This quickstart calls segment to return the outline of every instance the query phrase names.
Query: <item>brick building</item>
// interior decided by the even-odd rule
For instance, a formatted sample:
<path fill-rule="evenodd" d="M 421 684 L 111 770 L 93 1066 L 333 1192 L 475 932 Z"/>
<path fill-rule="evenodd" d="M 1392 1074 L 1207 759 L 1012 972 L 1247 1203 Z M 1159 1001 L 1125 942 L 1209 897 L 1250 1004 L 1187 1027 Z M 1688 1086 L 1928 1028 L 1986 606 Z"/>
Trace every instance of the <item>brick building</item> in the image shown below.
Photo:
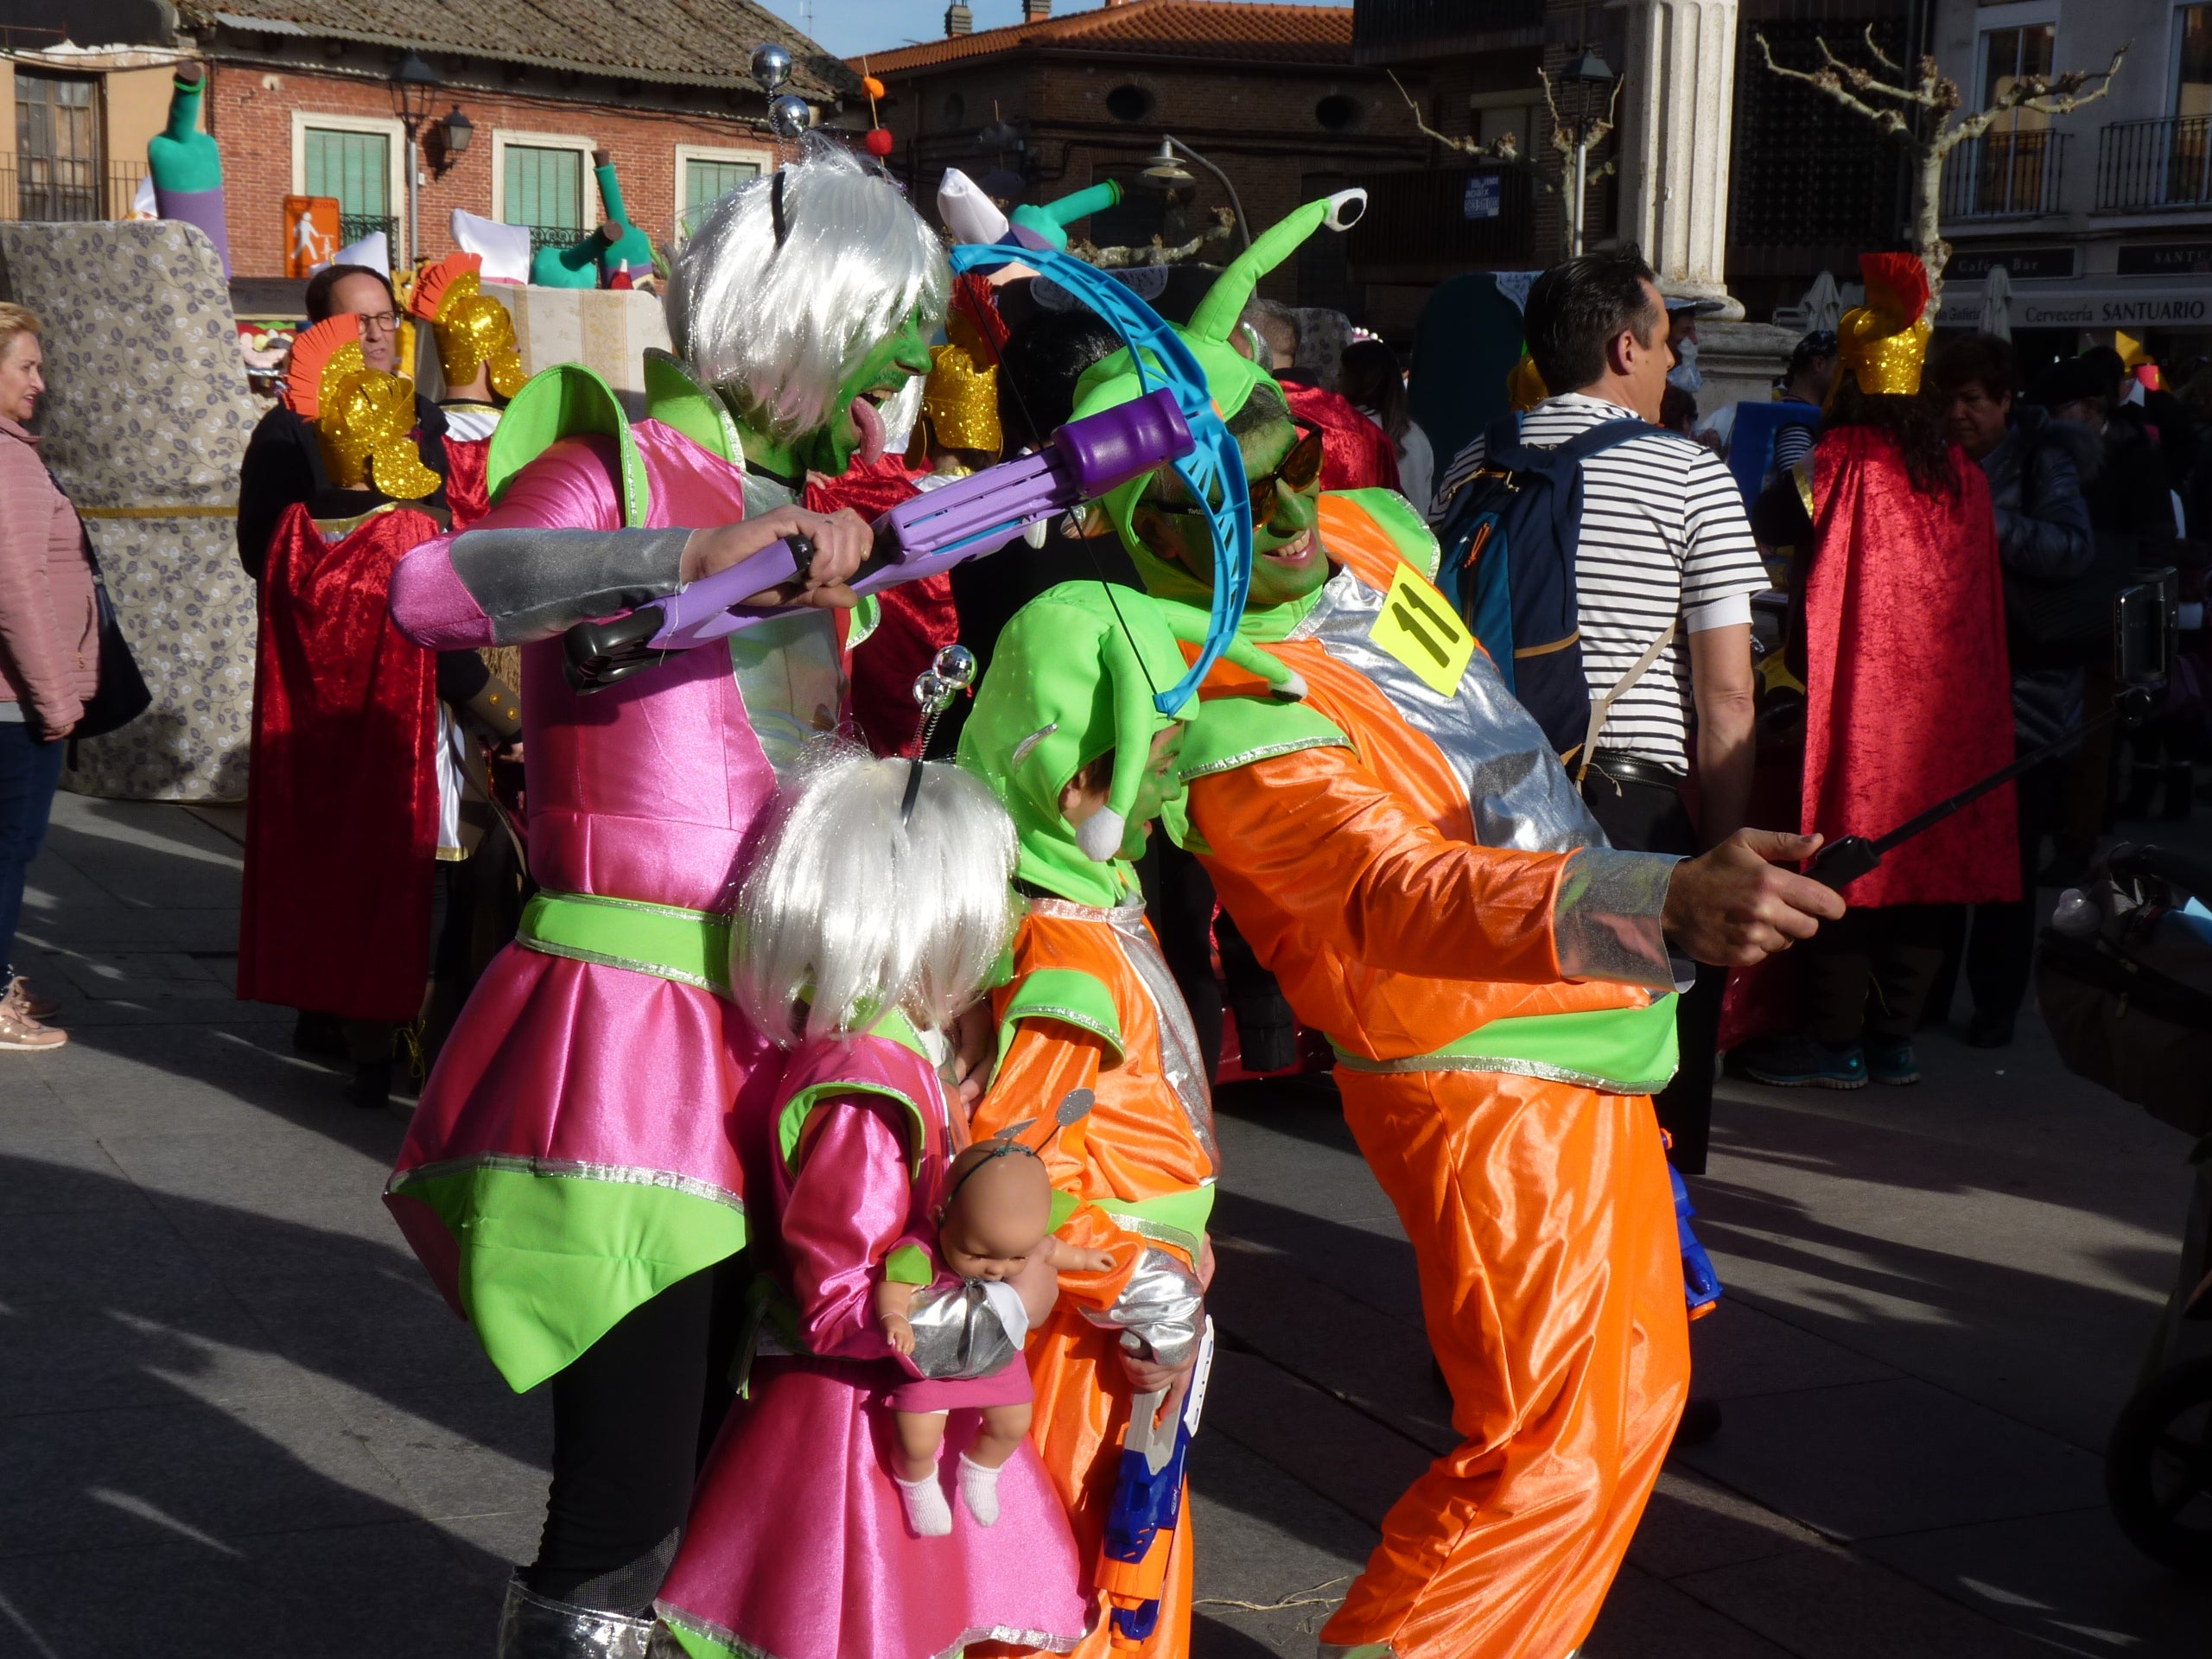
<path fill-rule="evenodd" d="M 946 38 L 867 57 L 865 66 L 889 88 L 881 117 L 898 144 L 891 162 L 921 204 L 931 202 L 944 169 L 957 166 L 1002 196 L 1046 200 L 1111 178 L 1126 183 L 1125 202 L 1074 228 L 1101 245 L 1144 243 L 1163 230 L 1168 197 L 1140 176 L 1170 133 L 1225 174 L 1253 227 L 1263 228 L 1306 200 L 1421 165 L 1426 154 L 1411 112 L 1382 73 L 1353 66 L 1351 8 L 1237 3 L 1233 0 L 1109 0 L 1102 9 L 1053 19 L 1048 0 L 1027 0 L 1024 23 L 979 33 L 969 32 L 969 9 L 957 0 L 946 11 Z M 1322 236 L 1262 285 L 1270 298 L 1366 313 L 1368 297 L 1347 279 L 1344 238 Z M 1179 188 L 1183 220 L 1194 234 L 1230 195 L 1205 167 L 1185 161 L 1196 187 Z M 1234 239 L 1207 252 L 1213 263 L 1241 245 Z"/>
<path fill-rule="evenodd" d="M 527 9 L 494 0 L 387 0 L 366 9 L 340 0 L 182 0 L 175 12 L 148 4 L 137 52 L 86 52 L 82 36 L 115 28 L 116 5 L 55 0 L 55 21 L 76 39 L 39 51 L 10 53 L 0 133 L 32 135 L 43 154 L 7 157 L 22 181 L 0 203 L 0 214 L 42 218 L 120 217 L 145 162 L 145 141 L 165 118 L 169 63 L 188 56 L 206 62 L 212 83 L 202 119 L 222 149 L 233 276 L 245 283 L 283 275 L 286 194 L 336 196 L 347 236 L 385 230 L 396 260 L 408 259 L 407 134 L 397 75 L 432 76 L 415 187 L 422 253 L 445 251 L 452 208 L 534 227 L 542 241 L 573 241 L 603 216 L 589 157 L 596 147 L 611 150 L 630 219 L 660 245 L 677 239 L 683 216 L 776 162 L 764 94 L 748 73 L 754 46 L 775 41 L 792 54 L 791 92 L 808 101 L 818 123 L 836 118 L 859 89 L 856 75 L 752 0 L 632 0 L 619 10 L 582 0 L 538 0 Z M 67 101 L 64 119 L 22 121 L 13 92 L 28 73 L 39 96 Z M 28 181 L 67 176 L 92 187 L 72 194 L 33 190 Z"/>

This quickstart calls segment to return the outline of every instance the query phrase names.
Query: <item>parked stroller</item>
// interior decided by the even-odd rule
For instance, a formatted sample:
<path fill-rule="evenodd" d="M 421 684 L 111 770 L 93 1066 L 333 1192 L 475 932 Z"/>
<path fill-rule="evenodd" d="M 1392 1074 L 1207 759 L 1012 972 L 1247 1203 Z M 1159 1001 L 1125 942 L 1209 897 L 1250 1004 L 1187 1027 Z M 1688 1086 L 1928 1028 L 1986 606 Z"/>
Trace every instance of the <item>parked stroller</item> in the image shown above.
<path fill-rule="evenodd" d="M 2116 845 L 2083 889 L 2069 889 L 2041 938 L 2036 974 L 2039 1007 L 2069 1070 L 2103 1084 L 2196 1140 L 2191 1160 L 2196 1171 L 2177 1280 L 2152 1344 L 2140 1382 L 2115 1423 L 2107 1452 L 2107 1499 L 2124 1532 L 2140 1550 L 2164 1565 L 2187 1573 L 2212 1573 L 2212 861 L 2167 849 Z"/>

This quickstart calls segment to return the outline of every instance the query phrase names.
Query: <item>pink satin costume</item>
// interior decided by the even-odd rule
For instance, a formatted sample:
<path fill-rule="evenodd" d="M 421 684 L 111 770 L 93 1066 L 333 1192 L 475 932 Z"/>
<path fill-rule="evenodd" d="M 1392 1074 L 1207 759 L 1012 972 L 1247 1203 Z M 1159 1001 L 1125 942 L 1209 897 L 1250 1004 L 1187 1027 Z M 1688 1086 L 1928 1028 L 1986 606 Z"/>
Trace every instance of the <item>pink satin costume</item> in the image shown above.
<path fill-rule="evenodd" d="M 947 1166 L 946 1106 L 932 1067 L 909 1047 L 879 1036 L 804 1045 L 786 1068 L 772 1137 L 779 1304 L 751 1374 L 750 1399 L 736 1407 L 701 1476 L 683 1543 L 660 1596 L 658 1611 L 696 1659 L 934 1659 L 987 1638 L 1063 1652 L 1077 1644 L 1088 1622 L 1080 1561 L 1058 1497 L 1032 1447 L 1025 1441 L 1000 1477 L 1000 1519 L 987 1530 L 957 1501 L 950 1535 L 923 1539 L 910 1533 L 890 1473 L 889 1395 L 915 1369 L 892 1350 L 874 1319 L 873 1297 L 889 1250 L 930 1229 Z M 939 1477 L 948 1484 L 979 1418 L 969 1409 L 950 1416 Z"/>
<path fill-rule="evenodd" d="M 472 1322 L 500 1371 L 518 1391 L 561 1370 L 638 1304 L 744 1246 L 741 1144 L 754 1144 L 780 1075 L 781 1059 L 728 1000 L 709 986 L 512 943 L 497 957 L 470 999 L 426 1086 L 388 1190 L 387 1205 L 448 1300 Z M 587 697 L 564 683 L 558 634 L 526 645 L 522 693 L 531 871 L 545 891 L 725 917 L 756 824 L 777 785 L 726 647 L 696 649 Z M 611 441 L 563 440 L 526 467 L 476 529 L 620 530 L 624 524 Z M 651 488 L 651 527 L 717 525 L 744 518 L 743 472 L 650 419 L 632 428 Z M 416 549 L 393 582 L 393 613 L 402 630 L 424 645 L 454 647 L 493 643 L 492 626 L 454 574 L 450 536 Z M 616 918 L 685 925 L 684 918 L 631 908 Z M 727 983 L 727 927 L 715 975 Z"/>

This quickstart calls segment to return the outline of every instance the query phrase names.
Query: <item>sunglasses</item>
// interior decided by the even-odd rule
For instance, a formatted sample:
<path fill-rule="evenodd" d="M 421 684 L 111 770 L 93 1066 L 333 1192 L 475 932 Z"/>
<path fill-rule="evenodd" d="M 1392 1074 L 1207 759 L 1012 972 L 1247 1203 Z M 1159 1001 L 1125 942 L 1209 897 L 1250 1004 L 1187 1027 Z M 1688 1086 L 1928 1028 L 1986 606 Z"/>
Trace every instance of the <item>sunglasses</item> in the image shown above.
<path fill-rule="evenodd" d="M 1321 429 L 1301 420 L 1295 423 L 1303 435 L 1273 471 L 1249 481 L 1252 518 L 1255 526 L 1270 522 L 1278 505 L 1280 491 L 1286 489 L 1295 495 L 1311 488 L 1319 477 L 1325 460 L 1324 434 Z M 1200 509 L 1155 506 L 1154 510 L 1177 517 L 1195 518 L 1205 516 Z"/>

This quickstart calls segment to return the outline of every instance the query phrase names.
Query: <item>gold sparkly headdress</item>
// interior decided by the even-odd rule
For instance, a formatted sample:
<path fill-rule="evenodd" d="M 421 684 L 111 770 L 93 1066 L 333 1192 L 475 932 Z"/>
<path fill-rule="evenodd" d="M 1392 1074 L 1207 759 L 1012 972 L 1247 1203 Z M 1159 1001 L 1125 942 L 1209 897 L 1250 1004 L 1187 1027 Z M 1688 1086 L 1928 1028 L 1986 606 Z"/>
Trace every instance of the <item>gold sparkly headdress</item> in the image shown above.
<path fill-rule="evenodd" d="M 1907 397 L 1917 393 L 1932 327 L 1924 315 L 1930 294 L 1926 268 L 1917 255 L 1908 253 L 1862 254 L 1859 264 L 1866 290 L 1866 303 L 1844 314 L 1837 329 L 1839 371 L 1828 395 L 1831 404 L 1847 374 L 1854 378 L 1863 394 Z"/>
<path fill-rule="evenodd" d="M 526 381 L 512 321 L 505 307 L 480 291 L 481 255 L 456 251 L 423 270 L 414 286 L 408 306 L 412 315 L 433 324 L 443 374 L 448 386 L 466 385 L 488 364 L 492 388 L 501 397 L 512 398 Z"/>
<path fill-rule="evenodd" d="M 409 378 L 366 369 L 363 355 L 358 316 L 341 313 L 301 332 L 295 340 L 287 369 L 283 400 L 287 407 L 315 424 L 325 464 L 335 486 L 356 490 L 367 484 L 395 500 L 416 500 L 432 493 L 442 483 L 438 475 L 423 465 L 410 435 L 416 424 L 415 384 Z"/>
<path fill-rule="evenodd" d="M 936 442 L 940 448 L 982 451 L 996 457 L 1004 445 L 998 410 L 996 365 L 977 371 L 969 353 L 958 345 L 950 344 L 932 349 L 932 368 L 925 385 L 921 412 Z"/>

